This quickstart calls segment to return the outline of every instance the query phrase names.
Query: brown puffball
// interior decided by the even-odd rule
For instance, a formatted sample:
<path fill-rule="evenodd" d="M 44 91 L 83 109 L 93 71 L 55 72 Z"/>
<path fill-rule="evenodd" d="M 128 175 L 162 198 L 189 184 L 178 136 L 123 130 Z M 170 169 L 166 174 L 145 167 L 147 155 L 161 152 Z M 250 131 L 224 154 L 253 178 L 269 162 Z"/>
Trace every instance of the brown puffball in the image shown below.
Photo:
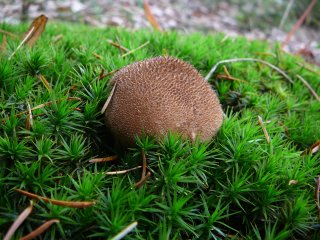
<path fill-rule="evenodd" d="M 125 67 L 118 71 L 114 76 L 111 81 L 117 83 L 110 102 L 105 111 L 105 121 L 107 126 L 111 131 L 121 146 L 132 146 L 135 142 L 135 135 L 145 134 L 160 137 L 170 131 L 179 133 L 187 137 L 193 141 L 197 136 L 203 141 L 210 140 L 217 132 L 222 124 L 223 116 L 223 112 L 218 98 L 210 86 L 192 65 L 175 58 L 169 57 L 157 57 L 137 62 L 136 62 Z"/>

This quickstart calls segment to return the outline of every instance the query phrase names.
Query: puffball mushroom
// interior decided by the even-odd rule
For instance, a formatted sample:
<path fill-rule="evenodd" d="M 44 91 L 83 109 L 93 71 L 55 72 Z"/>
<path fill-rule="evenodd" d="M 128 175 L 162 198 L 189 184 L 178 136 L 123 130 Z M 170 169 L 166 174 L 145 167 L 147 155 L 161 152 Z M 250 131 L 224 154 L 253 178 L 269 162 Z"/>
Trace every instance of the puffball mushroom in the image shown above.
<path fill-rule="evenodd" d="M 217 132 L 221 126 L 223 118 L 223 112 L 217 96 L 211 87 L 192 65 L 176 58 L 168 57 L 157 57 L 133 63 L 123 68 L 116 73 L 110 81 L 116 83 L 112 97 L 104 113 L 105 123 L 121 146 L 132 146 L 135 142 L 135 135 L 141 136 L 143 134 L 154 136 L 158 138 L 169 132 L 175 132 L 179 133 L 193 141 L 197 137 L 203 141 L 210 140 Z"/>

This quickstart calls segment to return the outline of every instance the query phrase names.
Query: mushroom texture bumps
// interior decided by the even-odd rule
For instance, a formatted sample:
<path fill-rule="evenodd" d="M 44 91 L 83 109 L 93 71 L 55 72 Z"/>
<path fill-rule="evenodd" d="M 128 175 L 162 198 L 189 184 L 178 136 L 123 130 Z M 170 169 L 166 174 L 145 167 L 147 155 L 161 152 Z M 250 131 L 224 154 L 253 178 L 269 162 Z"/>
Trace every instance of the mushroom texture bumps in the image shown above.
<path fill-rule="evenodd" d="M 169 57 L 157 57 L 137 62 L 136 62 L 125 67 L 118 71 L 114 76 L 111 81 L 115 83 L 114 91 L 111 99 L 104 113 L 106 124 L 121 146 L 129 146 L 135 144 L 135 135 L 145 134 L 154 136 L 158 138 L 169 132 L 177 132 L 193 141 L 197 137 L 203 141 L 210 140 L 217 132 L 222 124 L 223 116 L 223 112 L 217 96 L 211 87 L 192 65 L 175 58 Z"/>

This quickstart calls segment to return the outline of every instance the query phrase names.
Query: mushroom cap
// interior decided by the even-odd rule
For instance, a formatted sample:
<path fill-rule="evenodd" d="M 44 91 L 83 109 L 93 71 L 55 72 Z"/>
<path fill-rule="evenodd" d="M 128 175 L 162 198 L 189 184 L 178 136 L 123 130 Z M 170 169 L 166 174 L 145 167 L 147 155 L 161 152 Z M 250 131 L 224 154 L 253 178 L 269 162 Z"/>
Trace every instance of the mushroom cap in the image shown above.
<path fill-rule="evenodd" d="M 218 98 L 212 88 L 193 66 L 181 60 L 170 57 L 157 57 L 137 62 L 124 67 L 115 74 L 111 81 L 117 83 L 110 102 L 105 111 L 105 121 L 107 126 L 111 131 L 120 145 L 125 146 L 135 145 L 135 135 L 145 134 L 160 137 L 169 132 L 177 132 L 190 139 L 193 140 L 197 137 L 203 141 L 210 140 L 217 132 L 222 124 L 223 116 L 223 112 Z"/>

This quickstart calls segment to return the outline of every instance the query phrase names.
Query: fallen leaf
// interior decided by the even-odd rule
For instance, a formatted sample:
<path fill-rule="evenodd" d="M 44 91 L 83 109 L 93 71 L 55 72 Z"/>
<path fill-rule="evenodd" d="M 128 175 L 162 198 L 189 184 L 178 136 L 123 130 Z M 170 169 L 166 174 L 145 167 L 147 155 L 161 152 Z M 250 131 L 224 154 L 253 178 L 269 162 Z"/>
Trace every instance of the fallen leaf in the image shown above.
<path fill-rule="evenodd" d="M 153 15 L 150 8 L 149 3 L 148 5 L 147 0 L 143 0 L 143 5 L 144 9 L 147 19 L 151 25 L 154 29 L 161 32 L 163 31 L 161 27 Z"/>
<path fill-rule="evenodd" d="M 45 15 L 41 15 L 35 19 L 31 24 L 28 30 L 25 34 L 24 41 L 25 44 L 31 47 L 32 47 L 39 38 L 44 30 L 48 19 Z"/>

